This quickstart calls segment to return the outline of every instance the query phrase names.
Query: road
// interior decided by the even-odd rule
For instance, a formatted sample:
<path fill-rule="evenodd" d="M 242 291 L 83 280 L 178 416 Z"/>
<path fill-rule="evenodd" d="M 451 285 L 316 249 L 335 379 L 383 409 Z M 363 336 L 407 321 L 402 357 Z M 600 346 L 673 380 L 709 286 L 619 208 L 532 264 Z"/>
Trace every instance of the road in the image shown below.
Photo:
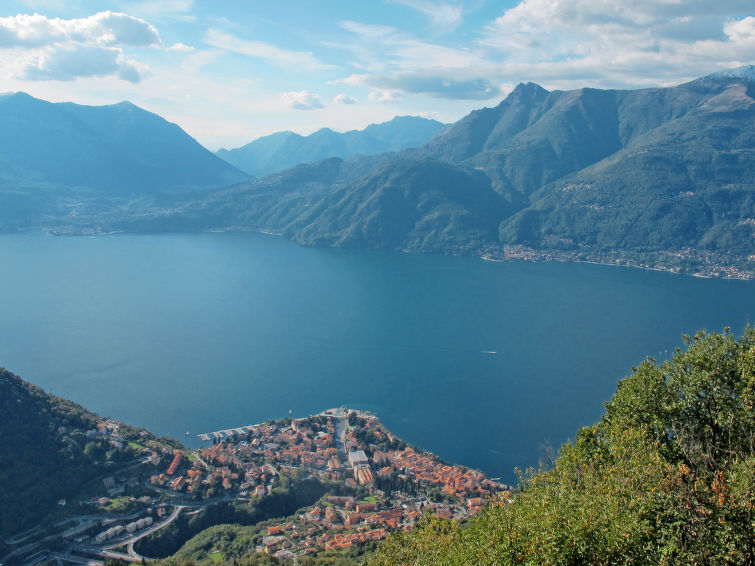
<path fill-rule="evenodd" d="M 89 560 L 83 557 L 70 553 L 75 552 L 100 559 L 100 565 L 102 559 L 119 559 L 128 562 L 140 562 L 140 560 L 124 553 L 95 547 L 75 546 L 68 552 L 60 552 L 54 553 L 54 556 L 64 561 L 86 564 L 90 564 L 94 561 L 90 558 Z"/>
<path fill-rule="evenodd" d="M 54 552 L 45 556 L 45 558 L 48 556 L 56 559 L 63 563 L 72 563 L 86 565 L 90 565 L 95 561 L 91 558 L 86 558 L 60 552 Z M 101 562 L 97 562 L 98 565 Z"/>
<path fill-rule="evenodd" d="M 48 541 L 58 536 L 62 536 L 67 533 L 77 528 L 74 527 L 62 533 L 53 534 L 39 541 L 35 541 L 30 544 L 24 546 L 16 549 L 11 553 L 0 559 L 8 559 L 17 554 L 23 554 L 34 548 L 41 543 Z M 81 489 L 99 481 L 108 476 L 124 472 L 145 464 L 149 462 L 149 458 L 135 460 L 127 466 L 116 471 L 107 473 L 89 480 Z M 41 531 L 43 527 L 40 524 L 27 531 L 15 535 L 5 540 L 5 543 L 10 546 L 16 546 Z M 67 517 L 58 522 L 55 526 L 60 526 L 72 520 L 78 520 L 95 519 L 96 517 L 92 515 L 86 515 L 77 517 Z M 119 520 L 127 519 L 129 515 L 122 517 L 115 518 Z"/>
<path fill-rule="evenodd" d="M 32 536 L 43 529 L 38 525 L 22 533 L 13 536 L 5 540 L 5 543 L 10 546 L 14 546 L 22 542 L 26 539 Z"/>
<path fill-rule="evenodd" d="M 210 468 L 206 462 L 204 461 L 199 453 L 199 451 L 194 451 L 193 456 L 198 461 L 206 468 L 204 469 L 210 470 Z"/>
<path fill-rule="evenodd" d="M 136 559 L 141 560 L 142 556 L 137 553 L 134 549 L 134 544 L 139 540 L 166 526 L 175 520 L 183 509 L 186 507 L 182 506 L 176 506 L 174 510 L 165 521 L 159 524 L 155 525 L 136 536 L 129 539 L 127 546 L 127 551 L 128 555 Z"/>
<path fill-rule="evenodd" d="M 102 559 L 120 559 L 129 562 L 140 562 L 143 558 L 133 548 L 134 543 L 140 539 L 151 534 L 173 522 L 185 508 L 185 506 L 176 506 L 173 511 L 166 519 L 135 535 L 128 538 L 110 542 L 101 546 L 93 546 L 73 545 L 68 552 L 59 552 L 52 555 L 62 560 L 79 563 L 85 563 L 92 562 L 73 553 L 83 554 L 89 556 L 96 556 Z M 113 549 L 127 545 L 127 553 L 120 552 Z"/>
<path fill-rule="evenodd" d="M 153 533 L 163 528 L 173 522 L 178 516 L 182 510 L 186 508 L 184 505 L 177 505 L 171 514 L 162 521 L 154 524 L 147 529 L 129 537 L 105 544 L 100 548 L 107 549 L 111 549 L 123 546 L 124 545 L 131 545 L 140 539 Z"/>
<path fill-rule="evenodd" d="M 147 481 L 147 487 L 163 495 L 171 496 L 174 500 L 174 508 L 172 513 L 164 520 L 132 537 L 111 542 L 102 546 L 83 546 L 73 545 L 69 552 L 40 553 L 38 558 L 42 559 L 46 556 L 77 563 L 92 563 L 91 559 L 87 559 L 70 553 L 75 552 L 107 559 L 117 558 L 133 562 L 139 561 L 143 558 L 134 550 L 133 545 L 140 539 L 160 530 L 174 521 L 184 509 L 193 508 L 197 512 L 205 507 L 221 502 L 237 500 L 250 501 L 233 494 L 227 494 L 215 499 L 199 502 L 182 500 L 181 495 L 171 491 L 151 486 Z M 88 514 L 68 517 L 58 522 L 55 526 L 62 526 L 66 523 L 77 522 L 75 526 L 68 528 L 65 532 L 54 534 L 16 549 L 1 559 L 6 560 L 18 554 L 26 554 L 36 549 L 43 543 L 60 536 L 71 533 L 87 522 L 100 521 L 103 528 L 111 523 L 137 518 L 143 512 L 139 510 L 125 515 L 114 517 L 110 515 Z M 19 533 L 6 540 L 9 545 L 16 546 L 39 532 L 42 528 L 38 526 L 23 533 Z M 134 462 L 118 472 L 145 464 L 148 460 L 143 460 Z M 115 551 L 111 549 L 127 545 L 128 554 Z M 101 480 L 104 475 L 89 482 Z M 201 464 L 208 466 L 205 462 L 200 459 Z"/>
<path fill-rule="evenodd" d="M 335 430 L 335 442 L 338 453 L 342 460 L 342 464 L 345 465 L 347 461 L 347 456 L 345 444 L 346 440 L 346 421 L 345 410 L 341 407 L 336 410 L 334 426 Z"/>

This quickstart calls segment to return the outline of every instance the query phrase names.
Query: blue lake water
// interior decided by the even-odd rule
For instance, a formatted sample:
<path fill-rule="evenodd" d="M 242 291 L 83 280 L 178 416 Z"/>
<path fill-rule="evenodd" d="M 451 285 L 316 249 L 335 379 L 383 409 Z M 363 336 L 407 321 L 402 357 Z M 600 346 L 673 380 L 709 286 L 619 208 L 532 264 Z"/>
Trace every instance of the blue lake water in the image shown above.
<path fill-rule="evenodd" d="M 240 426 L 292 414 L 302 416 L 340 405 L 372 410 L 398 435 L 451 461 L 480 468 L 492 476 L 513 480 L 513 468 L 536 464 L 544 442 L 557 447 L 584 425 L 597 421 L 618 380 L 648 355 L 663 357 L 681 343 L 680 334 L 729 325 L 739 333 L 755 314 L 755 282 L 695 279 L 663 273 L 581 264 L 516 264 L 484 262 L 478 259 L 396 253 L 304 248 L 275 237 L 245 234 L 119 235 L 93 238 L 52 237 L 37 232 L 0 236 L 0 365 L 55 394 L 69 398 L 95 411 L 198 446 L 196 433 Z"/>

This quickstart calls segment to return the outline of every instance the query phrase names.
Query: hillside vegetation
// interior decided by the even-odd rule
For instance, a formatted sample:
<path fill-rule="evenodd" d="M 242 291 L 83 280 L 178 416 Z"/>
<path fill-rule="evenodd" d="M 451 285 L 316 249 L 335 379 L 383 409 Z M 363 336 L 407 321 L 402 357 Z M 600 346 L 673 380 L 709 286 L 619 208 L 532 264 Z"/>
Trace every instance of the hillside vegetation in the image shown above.
<path fill-rule="evenodd" d="M 210 153 L 174 124 L 128 103 L 99 107 L 47 103 L 19 92 L 0 98 L 0 231 L 46 227 L 56 233 L 149 232 L 214 230 L 247 230 L 275 233 L 305 245 L 394 249 L 422 252 L 481 255 L 495 259 L 538 259 L 577 260 L 660 268 L 674 271 L 755 278 L 755 70 L 750 65 L 669 88 L 550 91 L 534 83 L 520 84 L 495 107 L 476 110 L 449 126 L 417 117 L 402 117 L 358 131 L 338 133 L 326 128 L 305 137 L 282 131 L 233 150 Z M 264 178 L 254 180 L 230 163 Z"/>
<path fill-rule="evenodd" d="M 738 338 L 725 329 L 723 333 L 699 333 L 692 338 L 685 337 L 688 348 L 662 364 L 648 358 L 620 383 L 600 422 L 580 430 L 574 442 L 564 446 L 551 469 L 531 470 L 522 476 L 522 490 L 511 502 L 495 501 L 466 525 L 429 517 L 415 531 L 389 537 L 367 562 L 373 566 L 393 564 L 435 565 L 488 564 L 654 564 L 711 564 L 752 565 L 755 561 L 755 330 L 749 328 Z"/>
<path fill-rule="evenodd" d="M 521 257 L 522 247 L 553 259 L 576 259 L 661 267 L 678 271 L 714 273 L 722 265 L 733 275 L 755 272 L 753 233 L 755 226 L 755 83 L 748 73 L 708 76 L 676 87 L 620 91 L 585 88 L 571 91 L 549 91 L 533 83 L 520 84 L 497 107 L 475 110 L 419 148 L 368 157 L 329 160 L 308 164 L 228 189 L 184 197 L 163 210 L 154 207 L 148 215 L 114 217 L 111 225 L 118 230 L 248 229 L 279 233 L 301 244 L 399 249 L 439 253 L 474 253 L 498 258 Z"/>
<path fill-rule="evenodd" d="M 118 424 L 123 447 L 116 446 L 107 439 L 88 437 L 86 433 L 105 420 L 72 402 L 49 394 L 0 367 L 0 488 L 0 537 L 18 533 L 39 523 L 55 512 L 60 499 L 69 499 L 79 495 L 88 482 L 121 469 L 140 456 L 139 451 L 126 443 L 133 441 L 151 445 L 157 438 L 145 431 Z M 177 442 L 161 438 L 160 442 L 180 446 Z"/>
<path fill-rule="evenodd" d="M 183 515 L 168 527 L 140 540 L 135 547 L 140 554 L 153 558 L 165 558 L 175 554 L 175 560 L 170 560 L 166 564 L 180 563 L 181 560 L 200 560 L 206 557 L 208 548 L 213 548 L 213 543 L 217 541 L 216 534 L 220 533 L 234 548 L 224 549 L 226 555 L 238 557 L 242 553 L 254 548 L 254 537 L 245 536 L 250 532 L 256 533 L 257 529 L 248 527 L 270 519 L 291 515 L 299 509 L 314 504 L 331 486 L 314 478 L 297 478 L 295 482 L 289 478 L 282 478 L 268 496 L 245 504 L 224 502 L 213 505 L 192 516 Z M 225 534 L 229 529 L 233 535 Z"/>

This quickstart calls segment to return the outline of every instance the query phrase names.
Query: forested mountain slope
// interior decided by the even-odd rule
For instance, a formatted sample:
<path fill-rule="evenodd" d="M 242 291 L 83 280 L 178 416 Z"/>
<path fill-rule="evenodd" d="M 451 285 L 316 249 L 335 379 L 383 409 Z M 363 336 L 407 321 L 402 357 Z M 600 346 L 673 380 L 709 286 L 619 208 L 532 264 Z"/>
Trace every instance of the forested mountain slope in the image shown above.
<path fill-rule="evenodd" d="M 103 220 L 102 214 L 122 209 L 125 204 L 135 200 L 150 200 L 163 193 L 176 194 L 221 187 L 247 180 L 249 176 L 212 154 L 177 126 L 128 102 L 105 106 L 85 106 L 69 103 L 51 103 L 20 92 L 0 95 L 0 231 L 56 225 L 82 217 L 82 222 L 92 226 Z"/>
<path fill-rule="evenodd" d="M 45 103 L 20 94 L 0 98 L 0 120 L 10 126 L 0 136 L 0 146 L 7 149 L 0 161 L 0 229 L 44 227 L 71 233 L 236 229 L 275 232 L 302 244 L 398 249 L 423 252 L 475 254 L 493 258 L 583 260 L 654 267 L 710 275 L 755 277 L 755 72 L 751 66 L 703 77 L 677 87 L 634 90 L 598 90 L 548 91 L 533 83 L 520 84 L 498 106 L 474 111 L 418 148 L 369 156 L 336 157 L 300 165 L 256 180 L 237 183 L 244 175 L 205 150 L 174 126 L 129 104 L 95 108 Z M 403 144 L 407 139 L 398 119 L 356 133 Z M 267 138 L 261 159 L 271 162 L 288 152 L 295 136 L 283 133 Z M 315 159 L 322 148 L 340 146 L 348 136 L 324 130 L 310 137 L 320 140 L 305 159 Z M 35 153 L 29 144 L 42 137 L 49 141 Z M 18 114 L 15 107 L 37 109 Z M 70 192 L 79 183 L 87 189 Z"/>
<path fill-rule="evenodd" d="M 279 233 L 305 244 L 391 248 L 450 253 L 475 253 L 504 258 L 523 246 L 547 257 L 653 264 L 695 271 L 704 260 L 733 267 L 732 274 L 751 271 L 755 222 L 755 86 L 750 72 L 739 71 L 705 77 L 676 87 L 625 91 L 587 89 L 550 92 L 534 84 L 521 84 L 496 107 L 474 111 L 422 147 L 393 154 L 311 164 L 231 189 L 183 200 L 170 210 L 170 219 L 155 213 L 141 229 L 197 224 L 207 227 L 242 227 Z M 326 180 L 320 173 L 325 169 L 339 172 Z M 129 218 L 120 227 L 130 229 Z"/>
<path fill-rule="evenodd" d="M 118 423 L 120 446 L 112 444 L 112 438 L 92 433 L 106 420 L 70 401 L 51 395 L 0 367 L 0 489 L 0 537 L 15 534 L 39 523 L 56 509 L 58 501 L 79 495 L 88 482 L 106 474 L 111 474 L 141 456 L 140 451 L 127 443 L 130 439 L 146 444 L 157 440 L 152 434 Z M 161 439 L 162 443 L 168 442 L 180 447 L 175 441 Z"/>

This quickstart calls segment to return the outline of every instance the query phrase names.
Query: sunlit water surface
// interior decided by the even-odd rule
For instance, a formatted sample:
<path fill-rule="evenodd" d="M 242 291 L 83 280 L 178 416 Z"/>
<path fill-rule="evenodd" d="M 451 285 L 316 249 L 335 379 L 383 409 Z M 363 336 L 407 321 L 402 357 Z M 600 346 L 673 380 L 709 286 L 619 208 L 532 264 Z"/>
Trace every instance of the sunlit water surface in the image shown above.
<path fill-rule="evenodd" d="M 479 259 L 381 252 L 304 248 L 275 237 L 247 234 L 122 235 L 91 238 L 24 233 L 0 236 L 0 364 L 54 394 L 70 398 L 97 412 L 198 446 L 197 433 L 246 425 L 292 414 L 302 416 L 340 405 L 373 410 L 396 434 L 453 462 L 478 467 L 494 477 L 513 480 L 513 468 L 537 464 L 542 444 L 558 447 L 582 426 L 598 420 L 619 379 L 647 356 L 664 357 L 681 344 L 680 334 L 729 326 L 740 333 L 755 311 L 755 283 L 700 279 L 655 272 L 581 264 L 516 264 L 483 262 Z"/>

